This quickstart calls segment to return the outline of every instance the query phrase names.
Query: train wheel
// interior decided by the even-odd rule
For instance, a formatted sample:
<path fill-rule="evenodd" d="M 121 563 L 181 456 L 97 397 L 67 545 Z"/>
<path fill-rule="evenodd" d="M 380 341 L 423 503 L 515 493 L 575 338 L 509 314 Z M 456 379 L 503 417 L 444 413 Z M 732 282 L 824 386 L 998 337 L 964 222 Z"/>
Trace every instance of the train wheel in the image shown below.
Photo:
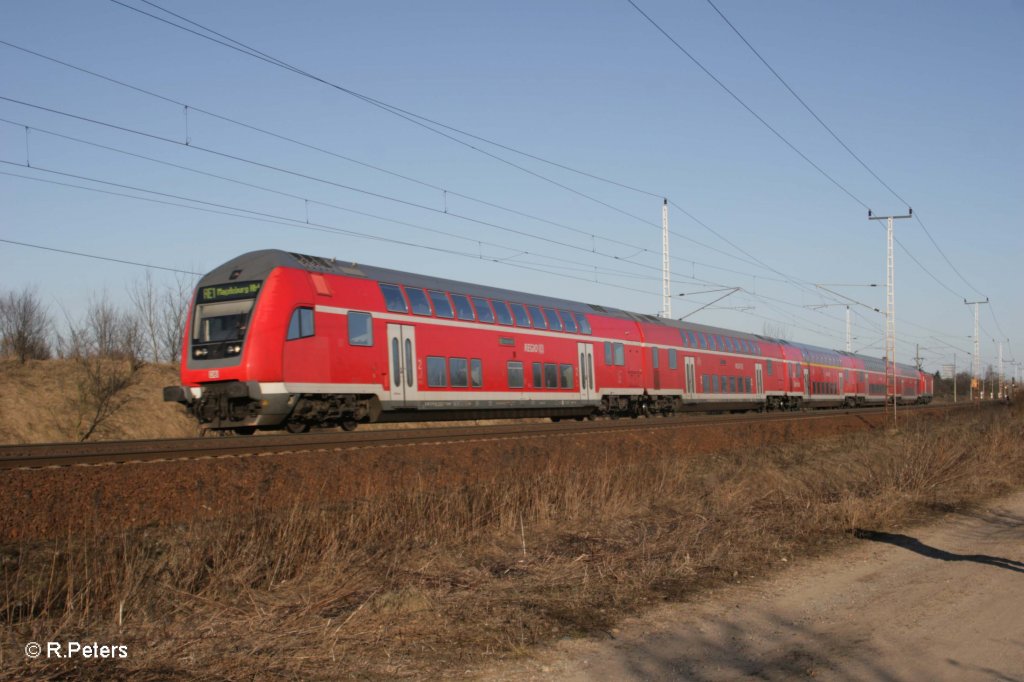
<path fill-rule="evenodd" d="M 339 424 L 340 428 L 344 431 L 354 431 L 357 427 L 358 423 L 353 419 L 343 419 Z"/>
<path fill-rule="evenodd" d="M 246 436 L 253 435 L 257 429 L 253 426 L 248 426 L 246 427 L 238 427 L 234 429 L 234 433 L 241 436 Z"/>
<path fill-rule="evenodd" d="M 286 429 L 289 433 L 296 434 L 308 432 L 310 428 L 308 424 L 301 422 L 297 422 L 291 421 L 286 424 Z"/>

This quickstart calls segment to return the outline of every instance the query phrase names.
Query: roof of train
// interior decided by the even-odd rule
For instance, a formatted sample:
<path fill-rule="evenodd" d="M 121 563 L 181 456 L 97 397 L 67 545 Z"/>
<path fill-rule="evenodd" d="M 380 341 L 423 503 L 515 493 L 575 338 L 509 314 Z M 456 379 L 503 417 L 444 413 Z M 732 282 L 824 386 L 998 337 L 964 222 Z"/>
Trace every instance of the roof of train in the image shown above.
<path fill-rule="evenodd" d="M 815 352 L 854 357 L 884 368 L 883 360 L 877 358 L 712 326 L 675 320 L 598 305 L 430 276 L 274 249 L 248 252 L 232 259 L 214 269 L 200 280 L 200 285 L 220 283 L 233 279 L 252 280 L 266 278 L 274 268 L 285 267 L 369 279 L 375 281 L 453 292 L 479 297 L 492 298 L 538 306 L 557 308 L 582 313 L 598 313 L 610 317 L 707 333 L 718 334 L 791 346 L 803 352 Z M 916 369 L 899 363 L 901 369 Z"/>

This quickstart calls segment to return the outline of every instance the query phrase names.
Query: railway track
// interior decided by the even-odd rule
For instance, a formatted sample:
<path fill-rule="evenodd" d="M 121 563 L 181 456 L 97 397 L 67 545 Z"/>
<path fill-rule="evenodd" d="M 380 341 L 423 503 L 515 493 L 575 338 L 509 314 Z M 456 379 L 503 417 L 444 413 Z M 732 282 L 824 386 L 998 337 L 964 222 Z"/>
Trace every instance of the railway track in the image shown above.
<path fill-rule="evenodd" d="M 87 465 L 104 465 L 167 460 L 270 455 L 325 450 L 345 450 L 363 447 L 495 439 L 551 434 L 617 432 L 685 428 L 724 423 L 744 424 L 771 421 L 825 420 L 840 415 L 879 415 L 885 410 L 878 408 L 837 409 L 808 412 L 751 413 L 712 415 L 687 415 L 633 419 L 536 423 L 513 422 L 483 426 L 442 426 L 350 432 L 324 431 L 295 435 L 239 436 L 212 438 L 116 441 L 85 443 L 55 443 L 0 446 L 0 470 Z M 964 408 L 950 405 L 906 406 L 901 412 L 915 414 Z"/>

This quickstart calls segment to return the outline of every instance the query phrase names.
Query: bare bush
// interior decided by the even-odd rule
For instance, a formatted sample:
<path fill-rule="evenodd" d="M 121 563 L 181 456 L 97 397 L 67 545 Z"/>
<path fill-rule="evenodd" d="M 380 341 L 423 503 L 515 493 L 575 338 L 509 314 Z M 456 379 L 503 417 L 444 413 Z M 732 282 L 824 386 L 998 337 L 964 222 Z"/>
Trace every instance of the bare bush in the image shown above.
<path fill-rule="evenodd" d="M 145 277 L 135 280 L 129 287 L 128 294 L 136 314 L 146 354 L 150 362 L 157 363 L 161 362 L 178 363 L 180 356 L 183 330 L 194 284 L 193 277 L 183 274 L 177 274 L 174 283 L 161 287 L 155 281 L 151 272 L 147 270 Z"/>
<path fill-rule="evenodd" d="M 74 391 L 68 394 L 69 400 L 60 414 L 66 434 L 82 441 L 87 439 L 122 409 L 129 400 L 128 389 L 138 383 L 140 371 L 144 365 L 144 338 L 143 327 L 138 317 L 129 312 L 117 309 L 105 296 L 90 303 L 85 315 L 78 321 L 68 319 L 66 335 L 60 338 L 61 354 L 75 361 Z"/>
<path fill-rule="evenodd" d="M 184 331 L 188 312 L 196 282 L 196 277 L 189 275 L 177 275 L 173 285 L 166 287 L 162 294 L 160 305 L 160 319 L 161 341 L 164 357 L 167 362 L 176 363 L 180 362 Z"/>
<path fill-rule="evenodd" d="M 0 299 L 0 351 L 5 356 L 15 357 L 23 364 L 31 359 L 44 360 L 51 356 L 50 334 L 52 327 L 51 319 L 43 303 L 31 289 L 26 288 L 19 292 L 9 292 Z"/>

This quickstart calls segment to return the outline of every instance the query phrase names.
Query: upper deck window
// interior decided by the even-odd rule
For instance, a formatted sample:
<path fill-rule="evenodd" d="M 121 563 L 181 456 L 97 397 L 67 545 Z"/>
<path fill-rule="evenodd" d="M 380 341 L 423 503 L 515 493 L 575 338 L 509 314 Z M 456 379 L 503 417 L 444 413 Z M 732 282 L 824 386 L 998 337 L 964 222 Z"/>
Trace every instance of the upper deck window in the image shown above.
<path fill-rule="evenodd" d="M 433 304 L 436 316 L 440 318 L 446 318 L 450 319 L 454 317 L 454 312 L 446 294 L 443 292 L 430 290 L 429 293 L 430 298 Z"/>
<path fill-rule="evenodd" d="M 424 291 L 418 288 L 406 287 L 405 290 L 407 296 L 413 313 L 420 315 L 432 315 L 430 304 Z"/>
<path fill-rule="evenodd" d="M 543 312 L 548 322 L 548 325 L 551 330 L 562 331 L 562 323 L 555 311 L 548 309 L 543 309 Z"/>
<path fill-rule="evenodd" d="M 381 283 L 380 288 L 385 300 L 386 309 L 391 312 L 407 313 L 408 309 L 407 304 L 400 288 L 395 285 Z"/>
<path fill-rule="evenodd" d="M 512 325 L 513 323 L 512 316 L 507 305 L 504 301 L 495 300 L 492 301 L 495 314 L 499 323 L 505 325 Z"/>
<path fill-rule="evenodd" d="M 577 327 L 576 322 L 570 313 L 565 311 L 557 311 L 563 321 L 565 330 L 571 333 L 577 333 Z"/>
<path fill-rule="evenodd" d="M 547 329 L 547 324 L 540 310 L 537 306 L 527 306 L 527 307 L 533 326 L 538 329 Z"/>
<path fill-rule="evenodd" d="M 466 296 L 458 294 L 450 294 L 450 297 L 454 305 L 457 319 L 472 321 L 475 319 L 474 312 L 469 300 Z"/>
<path fill-rule="evenodd" d="M 511 303 L 510 306 L 517 326 L 524 327 L 529 327 L 531 326 L 529 318 L 525 308 L 522 304 L 515 303 Z"/>
<path fill-rule="evenodd" d="M 472 304 L 475 309 L 478 320 L 485 323 L 494 323 L 495 319 L 494 314 L 487 300 L 482 298 L 472 297 Z"/>
<path fill-rule="evenodd" d="M 573 315 L 576 320 L 580 333 L 587 335 L 592 335 L 592 330 L 590 325 L 585 315 L 581 313 L 573 313 Z"/>

